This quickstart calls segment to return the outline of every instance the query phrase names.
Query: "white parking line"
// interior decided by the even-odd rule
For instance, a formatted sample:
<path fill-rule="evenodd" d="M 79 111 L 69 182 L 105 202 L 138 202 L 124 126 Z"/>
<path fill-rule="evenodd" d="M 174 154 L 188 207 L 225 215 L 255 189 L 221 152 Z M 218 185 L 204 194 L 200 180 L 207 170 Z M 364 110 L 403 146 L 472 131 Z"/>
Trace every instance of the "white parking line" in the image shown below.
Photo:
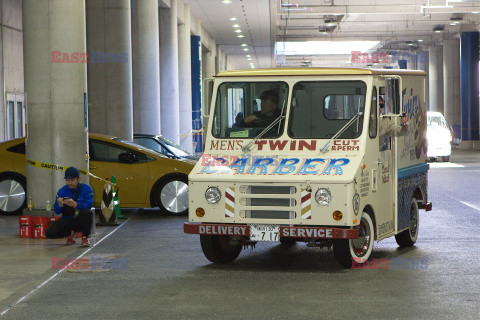
<path fill-rule="evenodd" d="M 17 301 L 0 313 L 0 317 L 7 313 L 9 311 L 27 298 L 56 277 L 78 259 L 85 255 L 107 238 L 119 229 L 129 221 L 130 220 L 127 220 L 93 245 L 93 246 L 85 251 L 80 255 L 76 258 L 72 260 L 69 264 L 57 272 L 49 278 L 39 285 Z"/>
<path fill-rule="evenodd" d="M 459 201 L 463 204 L 474 209 L 478 211 L 480 211 L 480 207 L 477 206 L 468 202 L 463 201 Z"/>

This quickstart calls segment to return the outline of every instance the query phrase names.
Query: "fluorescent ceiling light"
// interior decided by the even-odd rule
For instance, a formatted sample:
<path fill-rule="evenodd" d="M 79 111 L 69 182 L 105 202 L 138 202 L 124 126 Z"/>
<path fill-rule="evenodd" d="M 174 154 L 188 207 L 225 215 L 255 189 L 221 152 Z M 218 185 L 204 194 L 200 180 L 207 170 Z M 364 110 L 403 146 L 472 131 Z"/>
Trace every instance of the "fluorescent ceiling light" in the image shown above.
<path fill-rule="evenodd" d="M 237 21 L 237 18 L 233 17 L 228 20 L 232 21 Z"/>
<path fill-rule="evenodd" d="M 237 33 L 239 33 L 243 32 L 239 29 L 238 29 L 233 32 Z"/>
<path fill-rule="evenodd" d="M 231 26 L 234 28 L 238 28 L 241 26 L 239 24 L 235 24 Z"/>
<path fill-rule="evenodd" d="M 233 1 L 229 0 L 223 0 L 222 3 L 227 4 L 229 4 Z"/>
<path fill-rule="evenodd" d="M 419 39 L 418 42 L 423 42 L 423 39 Z"/>
<path fill-rule="evenodd" d="M 252 56 L 250 55 L 245 55 L 249 58 Z"/>
<path fill-rule="evenodd" d="M 478 14 L 479 12 L 478 11 L 474 11 L 474 12 L 471 13 L 473 14 Z"/>
<path fill-rule="evenodd" d="M 243 51 L 249 51 L 249 49 L 248 48 L 244 48 Z"/>
<path fill-rule="evenodd" d="M 379 44 L 379 41 L 314 41 L 296 42 L 290 41 L 292 42 L 276 42 L 275 47 L 275 51 L 277 55 L 323 55 L 346 54 L 351 54 L 352 51 L 366 52 L 372 49 Z"/>
<path fill-rule="evenodd" d="M 244 38 L 244 35 L 240 34 L 236 36 L 239 38 Z"/>
<path fill-rule="evenodd" d="M 248 45 L 244 43 L 240 45 L 243 47 L 246 47 Z"/>

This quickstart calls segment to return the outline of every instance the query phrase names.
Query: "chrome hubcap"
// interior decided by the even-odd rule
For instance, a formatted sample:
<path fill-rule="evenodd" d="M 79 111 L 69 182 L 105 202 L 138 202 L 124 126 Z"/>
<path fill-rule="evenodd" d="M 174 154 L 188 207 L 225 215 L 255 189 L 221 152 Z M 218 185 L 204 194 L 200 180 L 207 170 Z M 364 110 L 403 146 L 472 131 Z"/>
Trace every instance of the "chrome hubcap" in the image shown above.
<path fill-rule="evenodd" d="M 25 200 L 25 191 L 21 184 L 14 180 L 5 180 L 0 182 L 0 210 L 7 212 L 13 212 L 21 208 Z"/>
<path fill-rule="evenodd" d="M 418 225 L 417 218 L 417 211 L 416 211 L 414 206 L 412 204 L 410 215 L 410 233 L 412 238 L 414 238 L 416 234 L 417 230 L 417 223 Z"/>
<path fill-rule="evenodd" d="M 164 207 L 169 211 L 175 213 L 179 213 L 185 211 L 188 207 L 188 185 L 181 181 L 176 180 L 170 182 L 165 185 L 161 191 L 161 202 Z"/>
<path fill-rule="evenodd" d="M 364 256 L 367 252 L 369 247 L 370 241 L 370 237 L 371 231 L 369 225 L 362 219 L 359 230 L 359 238 L 357 239 L 352 239 L 352 245 L 354 253 L 359 257 L 360 257 Z"/>

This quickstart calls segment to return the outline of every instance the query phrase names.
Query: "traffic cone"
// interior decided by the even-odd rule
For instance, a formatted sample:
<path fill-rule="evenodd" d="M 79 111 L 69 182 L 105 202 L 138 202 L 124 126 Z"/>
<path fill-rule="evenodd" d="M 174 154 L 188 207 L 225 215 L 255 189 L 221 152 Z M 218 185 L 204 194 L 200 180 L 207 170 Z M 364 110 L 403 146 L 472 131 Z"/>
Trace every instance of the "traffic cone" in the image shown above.
<path fill-rule="evenodd" d="M 114 177 L 112 176 L 112 183 L 107 181 L 105 184 L 103 193 L 102 197 L 101 208 L 99 215 L 98 214 L 99 221 L 96 225 L 103 226 L 115 226 L 119 225 L 116 214 L 114 214 L 115 210 L 116 210 L 114 202 L 115 202 L 113 189 L 116 187 L 112 184 Z"/>
<path fill-rule="evenodd" d="M 112 191 L 114 208 L 116 216 L 117 219 L 122 220 L 127 220 L 128 218 L 122 216 L 120 208 L 120 201 L 118 193 L 118 188 L 116 185 L 116 180 L 115 176 L 113 176 L 111 177 L 112 185 Z"/>

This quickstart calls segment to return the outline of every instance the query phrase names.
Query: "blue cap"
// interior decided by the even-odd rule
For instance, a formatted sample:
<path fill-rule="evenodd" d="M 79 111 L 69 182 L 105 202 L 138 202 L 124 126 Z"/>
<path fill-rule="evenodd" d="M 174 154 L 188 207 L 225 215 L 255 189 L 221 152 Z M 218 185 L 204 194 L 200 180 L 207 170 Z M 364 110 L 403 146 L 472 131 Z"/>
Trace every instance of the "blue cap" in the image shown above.
<path fill-rule="evenodd" d="M 79 170 L 76 168 L 72 166 L 72 167 L 67 168 L 65 172 L 65 176 L 64 179 L 72 179 L 79 178 Z"/>

